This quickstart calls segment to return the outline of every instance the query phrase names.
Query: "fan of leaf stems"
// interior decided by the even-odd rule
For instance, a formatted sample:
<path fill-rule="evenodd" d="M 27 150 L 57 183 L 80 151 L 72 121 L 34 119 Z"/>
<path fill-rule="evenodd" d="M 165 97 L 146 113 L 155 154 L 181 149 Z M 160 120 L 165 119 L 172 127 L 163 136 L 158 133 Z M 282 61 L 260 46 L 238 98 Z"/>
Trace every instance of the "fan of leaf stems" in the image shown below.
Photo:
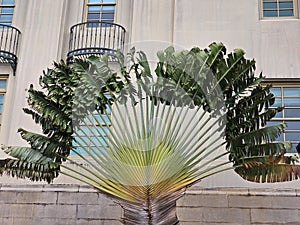
<path fill-rule="evenodd" d="M 225 170 L 233 169 L 246 180 L 257 182 L 275 182 L 290 181 L 299 178 L 299 166 L 288 163 L 284 154 L 291 143 L 274 141 L 284 130 L 285 124 L 266 126 L 267 122 L 283 109 L 271 107 L 274 103 L 274 97 L 270 92 L 270 86 L 261 86 L 262 75 L 255 76 L 255 61 L 246 59 L 243 50 L 239 49 L 227 54 L 225 46 L 221 43 L 213 43 L 206 49 L 194 48 L 190 50 L 176 51 L 171 47 L 157 53 L 158 61 L 155 68 L 151 68 L 145 53 L 131 49 L 126 58 L 118 52 L 117 57 L 118 71 L 113 70 L 106 56 L 99 58 L 94 56 L 77 60 L 71 65 L 67 65 L 63 62 L 55 63 L 54 68 L 46 71 L 40 79 L 41 92 L 30 86 L 28 102 L 30 108 L 23 109 L 42 127 L 43 135 L 20 129 L 21 137 L 29 143 L 29 147 L 3 146 L 4 151 L 12 157 L 0 160 L 1 172 L 18 177 L 51 182 L 60 172 L 90 185 L 112 197 L 122 205 L 125 210 L 123 224 L 179 224 L 174 209 L 177 199 L 183 195 L 186 188 L 206 177 Z M 79 157 L 69 157 L 71 151 Z"/>

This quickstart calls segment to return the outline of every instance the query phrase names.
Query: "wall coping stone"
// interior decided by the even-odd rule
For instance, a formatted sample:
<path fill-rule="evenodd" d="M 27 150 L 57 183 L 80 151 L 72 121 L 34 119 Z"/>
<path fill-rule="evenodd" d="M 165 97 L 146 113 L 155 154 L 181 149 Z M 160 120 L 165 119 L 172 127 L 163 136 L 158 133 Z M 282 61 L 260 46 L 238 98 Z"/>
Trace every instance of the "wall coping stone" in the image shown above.
<path fill-rule="evenodd" d="M 268 188 L 239 188 L 235 187 L 217 188 L 205 188 L 197 186 L 196 187 L 192 187 L 186 190 L 186 194 L 189 195 L 209 194 L 214 195 L 231 195 L 264 196 L 300 196 L 300 189 L 292 189 L 294 188 L 289 189 L 285 188 L 281 189 L 277 188 L 276 189 Z M 23 185 L 17 184 L 0 184 L 0 191 L 26 192 L 67 192 L 96 193 L 99 191 L 94 188 L 87 185 L 62 184 L 31 184 L 33 185 L 27 184 Z"/>

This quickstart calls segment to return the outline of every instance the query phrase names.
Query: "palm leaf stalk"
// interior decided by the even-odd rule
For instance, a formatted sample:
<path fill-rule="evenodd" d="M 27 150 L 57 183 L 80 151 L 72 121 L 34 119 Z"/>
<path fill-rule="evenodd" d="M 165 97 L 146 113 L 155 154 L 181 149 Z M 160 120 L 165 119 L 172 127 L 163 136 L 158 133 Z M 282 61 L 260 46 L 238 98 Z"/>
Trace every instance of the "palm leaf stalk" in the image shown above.
<path fill-rule="evenodd" d="M 206 49 L 193 48 L 189 51 L 176 51 L 171 47 L 158 52 L 158 62 L 153 75 L 145 53 L 131 49 L 126 59 L 118 52 L 116 57 L 121 69 L 117 73 L 110 68 L 107 55 L 100 58 L 92 56 L 86 59 L 79 59 L 69 66 L 63 63 L 55 63 L 55 69 L 48 69 L 39 80 L 43 91 L 37 91 L 31 86 L 29 90 L 28 109 L 24 109 L 42 128 L 43 135 L 20 129 L 21 137 L 29 143 L 29 147 L 3 146 L 4 151 L 11 157 L 0 160 L 0 172 L 22 178 L 51 181 L 61 173 L 90 185 L 112 198 L 124 208 L 123 224 L 167 224 L 180 224 L 176 215 L 176 202 L 184 193 L 186 188 L 211 175 L 233 168 L 244 179 L 255 182 L 278 182 L 298 179 L 300 171 L 298 165 L 291 165 L 284 154 L 290 143 L 273 142 L 284 130 L 284 124 L 267 127 L 266 123 L 282 108 L 270 108 L 274 103 L 274 96 L 270 93 L 269 88 L 261 85 L 262 75 L 255 77 L 255 61 L 245 59 L 243 50 L 238 49 L 227 55 L 225 46 L 220 43 L 213 43 Z M 70 151 L 77 155 L 79 160 L 69 157 Z"/>

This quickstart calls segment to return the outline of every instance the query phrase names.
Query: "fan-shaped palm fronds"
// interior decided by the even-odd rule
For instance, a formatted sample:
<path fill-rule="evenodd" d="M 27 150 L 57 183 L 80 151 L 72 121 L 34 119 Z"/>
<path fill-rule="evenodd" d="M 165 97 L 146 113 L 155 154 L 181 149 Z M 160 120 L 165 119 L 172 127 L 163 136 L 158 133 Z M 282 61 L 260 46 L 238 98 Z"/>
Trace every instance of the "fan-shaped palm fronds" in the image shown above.
<path fill-rule="evenodd" d="M 176 200 L 183 195 L 185 188 L 210 175 L 232 168 L 245 179 L 257 182 L 268 182 L 287 181 L 300 178 L 298 165 L 290 165 L 284 154 L 290 143 L 279 143 L 273 141 L 283 132 L 284 124 L 266 127 L 266 123 L 281 109 L 270 109 L 274 102 L 274 97 L 269 90 L 270 86 L 264 87 L 259 83 L 264 78 L 255 76 L 255 61 L 245 59 L 243 50 L 239 49 L 227 54 L 224 44 L 214 43 L 204 50 L 194 48 L 189 51 L 176 51 L 170 47 L 158 53 L 158 62 L 153 75 L 146 56 L 143 52 L 136 52 L 133 47 L 126 58 L 117 53 L 120 71 L 116 72 L 110 68 L 107 58 L 90 57 L 84 60 L 78 60 L 69 67 L 62 62 L 46 72 L 39 81 L 44 91 L 36 91 L 32 86 L 29 90 L 28 104 L 32 108 L 23 110 L 42 126 L 43 135 L 20 129 L 21 137 L 28 142 L 31 147 L 2 147 L 12 158 L 0 160 L 0 172 L 34 180 L 45 180 L 49 182 L 57 176 L 59 172 L 84 182 L 113 197 L 120 203 L 125 210 L 123 224 L 178 224 L 174 209 Z M 69 157 L 70 150 L 79 156 L 79 161 Z M 79 149 L 72 146 L 75 140 Z M 66 160 L 73 165 L 62 163 Z"/>
<path fill-rule="evenodd" d="M 129 205 L 134 206 L 136 214 L 132 213 L 130 209 L 126 213 L 131 215 L 131 218 L 124 218 L 125 224 L 137 224 L 143 220 L 150 224 L 167 224 L 166 221 L 177 221 L 174 213 L 170 219 L 166 216 L 172 208 L 168 210 L 158 205 L 163 202 L 175 206 L 175 202 L 180 196 L 186 187 L 212 174 L 231 168 L 230 161 L 217 161 L 228 153 L 224 149 L 225 142 L 222 131 L 226 123 L 220 120 L 227 118 L 219 112 L 216 118 L 217 111 L 223 108 L 205 108 L 201 105 L 195 105 L 193 98 L 183 94 L 186 92 L 174 81 L 161 79 L 157 81 L 155 77 L 142 76 L 136 76 L 137 82 L 129 87 L 125 87 L 117 97 L 113 105 L 108 104 L 107 109 L 99 110 L 88 107 L 86 117 L 75 130 L 76 139 L 81 151 L 73 150 L 85 163 L 81 164 L 70 159 L 79 169 L 64 165 L 62 173 L 89 184 L 118 199 L 125 208 Z M 98 75 L 86 69 L 82 74 L 81 84 L 77 93 L 74 108 L 77 112 L 76 106 L 82 107 L 82 101 L 92 101 L 87 105 L 92 105 L 97 99 L 91 96 L 98 96 L 101 92 L 102 82 L 96 82 Z M 139 58 L 140 65 L 139 72 L 143 73 L 143 68 L 148 68 L 147 61 Z M 85 98 L 81 97 L 82 90 L 88 89 L 89 94 L 85 93 Z M 111 112 L 111 117 L 102 118 L 102 113 L 106 114 Z M 87 138 L 88 134 L 91 145 L 97 147 L 88 147 Z M 109 133 L 105 128 L 112 124 Z M 166 92 L 176 93 L 171 95 Z M 146 57 L 142 53 L 141 57 Z"/>

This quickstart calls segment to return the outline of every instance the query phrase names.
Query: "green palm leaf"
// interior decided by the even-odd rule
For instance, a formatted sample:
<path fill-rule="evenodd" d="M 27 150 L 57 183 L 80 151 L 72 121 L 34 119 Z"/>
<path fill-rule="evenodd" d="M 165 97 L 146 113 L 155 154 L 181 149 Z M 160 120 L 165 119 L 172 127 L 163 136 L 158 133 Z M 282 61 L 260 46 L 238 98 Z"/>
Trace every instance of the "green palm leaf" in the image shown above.
<path fill-rule="evenodd" d="M 247 159 L 239 166 L 234 170 L 245 179 L 254 182 L 283 182 L 295 180 L 300 178 L 300 169 L 299 165 L 290 165 L 290 159 L 283 154 L 273 155 L 267 156 L 255 157 L 255 159 L 251 158 Z"/>

